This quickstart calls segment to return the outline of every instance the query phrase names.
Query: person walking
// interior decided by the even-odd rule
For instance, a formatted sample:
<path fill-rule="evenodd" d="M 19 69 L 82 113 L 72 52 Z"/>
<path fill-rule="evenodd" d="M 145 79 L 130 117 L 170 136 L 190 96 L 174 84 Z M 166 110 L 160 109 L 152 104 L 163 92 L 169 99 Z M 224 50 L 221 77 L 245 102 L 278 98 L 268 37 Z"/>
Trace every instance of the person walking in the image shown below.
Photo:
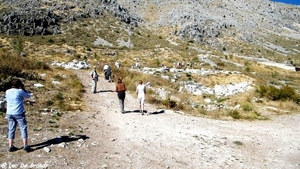
<path fill-rule="evenodd" d="M 146 86 L 144 85 L 142 80 L 139 80 L 139 83 L 136 89 L 136 92 L 138 96 L 139 108 L 140 113 L 143 115 L 144 115 L 144 105 L 146 93 Z"/>
<path fill-rule="evenodd" d="M 19 78 L 14 78 L 11 83 L 11 88 L 6 91 L 5 93 L 7 102 L 7 108 L 6 115 L 8 122 L 8 144 L 9 146 L 8 151 L 11 152 L 18 150 L 14 145 L 15 131 L 18 123 L 20 130 L 23 143 L 23 150 L 27 152 L 29 152 L 33 150 L 28 146 L 28 142 L 27 123 L 25 113 L 26 111 L 23 103 L 25 98 L 30 98 L 30 93 L 26 90 L 25 89 L 24 85 Z"/>
<path fill-rule="evenodd" d="M 108 82 L 112 82 L 111 74 L 112 72 L 110 66 L 107 64 L 105 64 L 103 68 L 104 74 L 105 81 L 106 80 L 108 80 Z"/>
<path fill-rule="evenodd" d="M 92 93 L 96 93 L 97 89 L 98 75 L 97 70 L 96 72 L 96 67 L 95 65 L 93 69 L 90 73 L 90 75 L 92 79 L 92 87 L 91 91 Z"/>
<path fill-rule="evenodd" d="M 126 87 L 124 83 L 123 85 L 121 78 L 119 78 L 116 86 L 116 91 L 118 96 L 120 108 L 121 109 L 121 113 L 125 113 L 124 108 L 124 102 L 126 94 L 125 91 L 126 91 Z"/>

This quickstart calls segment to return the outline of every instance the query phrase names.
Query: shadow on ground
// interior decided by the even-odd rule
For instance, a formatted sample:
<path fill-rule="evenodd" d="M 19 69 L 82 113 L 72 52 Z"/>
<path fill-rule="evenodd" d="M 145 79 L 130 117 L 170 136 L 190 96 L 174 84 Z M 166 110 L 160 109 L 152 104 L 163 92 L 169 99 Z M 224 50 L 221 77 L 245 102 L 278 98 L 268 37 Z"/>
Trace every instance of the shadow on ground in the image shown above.
<path fill-rule="evenodd" d="M 152 112 L 147 112 L 149 111 L 145 110 L 142 112 L 150 115 L 155 115 L 165 113 L 165 110 L 156 111 Z M 138 110 L 131 110 L 133 111 L 127 110 L 129 111 L 124 111 L 123 114 L 130 113 L 140 113 L 140 111 Z"/>
<path fill-rule="evenodd" d="M 85 135 L 77 135 L 73 136 L 62 136 L 51 139 L 48 140 L 37 144 L 31 145 L 29 146 L 32 148 L 32 152 L 33 151 L 44 148 L 45 147 L 56 144 L 59 144 L 63 142 L 71 142 L 76 141 L 80 139 L 81 139 L 85 140 L 90 138 Z"/>
<path fill-rule="evenodd" d="M 101 91 L 97 91 L 96 93 L 109 92 L 116 92 L 112 90 L 99 90 Z"/>

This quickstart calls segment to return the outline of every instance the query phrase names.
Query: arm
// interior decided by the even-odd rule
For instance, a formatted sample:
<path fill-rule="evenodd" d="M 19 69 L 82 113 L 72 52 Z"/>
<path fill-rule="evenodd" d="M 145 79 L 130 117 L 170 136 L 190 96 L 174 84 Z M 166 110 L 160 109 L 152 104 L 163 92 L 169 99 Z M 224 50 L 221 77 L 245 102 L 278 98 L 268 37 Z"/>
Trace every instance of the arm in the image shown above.
<path fill-rule="evenodd" d="M 20 87 L 22 90 L 22 96 L 25 98 L 30 98 L 30 94 L 25 88 L 24 84 L 22 83 Z"/>
<path fill-rule="evenodd" d="M 93 71 L 91 71 L 90 75 L 93 79 Z"/>

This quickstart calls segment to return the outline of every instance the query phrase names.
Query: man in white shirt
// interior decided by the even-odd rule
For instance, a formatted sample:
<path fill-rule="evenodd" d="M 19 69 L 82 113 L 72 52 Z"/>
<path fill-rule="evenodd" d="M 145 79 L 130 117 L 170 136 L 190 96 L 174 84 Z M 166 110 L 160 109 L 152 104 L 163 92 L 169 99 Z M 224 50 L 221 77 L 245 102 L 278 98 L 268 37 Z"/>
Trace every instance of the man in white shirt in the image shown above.
<path fill-rule="evenodd" d="M 91 91 L 92 93 L 96 93 L 97 86 L 98 76 L 96 69 L 96 66 L 94 66 L 94 68 L 90 73 L 90 75 L 92 79 L 92 87 Z"/>

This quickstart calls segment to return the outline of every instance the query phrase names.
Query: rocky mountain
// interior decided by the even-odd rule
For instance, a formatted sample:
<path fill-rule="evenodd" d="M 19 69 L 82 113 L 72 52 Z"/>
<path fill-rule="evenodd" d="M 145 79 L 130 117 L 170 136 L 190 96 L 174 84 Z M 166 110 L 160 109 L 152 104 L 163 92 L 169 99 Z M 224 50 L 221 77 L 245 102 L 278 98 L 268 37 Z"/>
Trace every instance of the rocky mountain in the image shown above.
<path fill-rule="evenodd" d="M 122 21 L 136 27 L 145 27 L 153 31 L 160 31 L 167 35 L 171 34 L 188 41 L 211 46 L 218 49 L 226 48 L 229 50 L 239 50 L 232 45 L 232 41 L 250 43 L 261 46 L 268 49 L 275 50 L 286 56 L 292 54 L 294 55 L 300 52 L 299 45 L 282 46 L 282 44 L 275 44 L 271 39 L 277 36 L 284 37 L 284 40 L 294 43 L 300 40 L 300 7 L 270 1 L 260 0 L 203 0 L 199 1 L 193 0 L 172 0 L 168 1 L 156 0 L 92 0 L 88 1 L 66 0 L 62 1 L 34 0 L 1 0 L 0 21 L 0 31 L 2 34 L 13 35 L 18 34 L 30 36 L 31 35 L 45 35 L 58 34 L 62 32 L 60 25 L 62 23 L 70 23 L 83 18 L 90 18 L 105 17 L 105 11 L 111 13 Z"/>
<path fill-rule="evenodd" d="M 173 28 L 173 33 L 181 38 L 192 40 L 198 43 L 203 43 L 221 47 L 226 43 L 231 43 L 232 40 L 240 40 L 251 43 L 260 44 L 270 40 L 270 37 L 279 35 L 294 40 L 299 41 L 300 37 L 300 7 L 270 1 L 258 0 L 200 0 L 202 1 L 190 0 L 186 1 L 180 0 L 165 1 L 157 0 L 137 0 L 133 1 L 123 0 L 118 0 L 118 3 L 125 7 L 134 14 L 144 19 L 147 26 L 154 28 L 162 28 L 169 27 Z M 291 49 L 291 51 L 283 51 L 282 53 L 287 53 L 294 52 L 299 53 L 299 51 Z M 267 48 L 271 47 L 269 45 L 261 44 Z M 230 39 L 229 41 L 223 39 Z"/>
<path fill-rule="evenodd" d="M 0 32 L 4 34 L 10 35 L 14 35 L 18 34 L 27 36 L 38 35 L 53 35 L 61 33 L 60 26 L 61 23 L 69 23 L 76 20 L 84 18 L 90 18 L 103 17 L 103 11 L 105 10 L 113 13 L 116 17 L 120 19 L 124 22 L 132 25 L 137 26 L 139 22 L 143 22 L 142 18 L 135 18 L 131 16 L 128 10 L 124 8 L 120 5 L 113 1 L 102 0 L 100 1 L 79 1 L 75 0 L 65 1 L 38 1 L 40 0 L 24 1 L 17 0 L 5 1 L 0 1 L 2 5 L 0 23 Z"/>

